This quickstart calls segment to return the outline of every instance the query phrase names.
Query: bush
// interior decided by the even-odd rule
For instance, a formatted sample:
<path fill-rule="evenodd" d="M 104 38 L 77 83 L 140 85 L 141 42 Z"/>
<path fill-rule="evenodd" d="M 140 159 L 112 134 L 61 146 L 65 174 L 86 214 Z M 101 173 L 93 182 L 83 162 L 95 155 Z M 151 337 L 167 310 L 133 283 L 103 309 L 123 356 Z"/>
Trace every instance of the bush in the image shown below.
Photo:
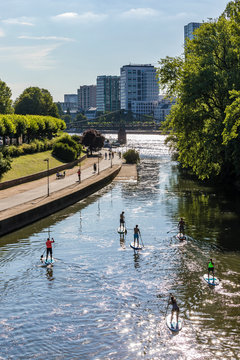
<path fill-rule="evenodd" d="M 74 140 L 74 138 L 67 134 L 65 134 L 61 136 L 54 142 L 57 143 L 62 143 L 67 144 L 67 145 L 75 150 L 76 150 L 77 153 L 80 153 L 81 151 L 81 146 L 78 142 Z"/>
<path fill-rule="evenodd" d="M 125 159 L 127 164 L 137 164 L 140 160 L 139 154 L 136 150 L 132 149 L 129 150 L 123 154 L 123 158 Z"/>
<path fill-rule="evenodd" d="M 11 146 L 7 146 L 3 147 L 2 152 L 3 156 L 5 157 L 9 156 L 10 157 L 17 157 L 24 154 L 23 150 L 22 149 L 22 148 L 12 145 Z"/>
<path fill-rule="evenodd" d="M 0 179 L 4 173 L 11 169 L 11 159 L 8 157 L 5 158 L 1 152 L 0 155 Z"/>
<path fill-rule="evenodd" d="M 69 162 L 74 161 L 77 157 L 77 151 L 66 143 L 57 142 L 53 147 L 53 150 L 52 154 L 56 157 L 64 161 Z"/>

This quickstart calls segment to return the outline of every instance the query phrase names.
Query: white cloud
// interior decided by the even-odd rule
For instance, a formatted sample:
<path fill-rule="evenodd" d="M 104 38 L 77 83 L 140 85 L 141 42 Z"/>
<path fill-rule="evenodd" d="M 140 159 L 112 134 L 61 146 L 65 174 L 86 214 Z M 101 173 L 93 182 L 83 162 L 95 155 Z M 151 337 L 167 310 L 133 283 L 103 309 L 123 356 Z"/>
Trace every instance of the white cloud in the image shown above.
<path fill-rule="evenodd" d="M 22 18 L 9 18 L 1 21 L 3 22 L 3 23 L 11 25 L 15 25 L 28 26 L 34 26 L 34 24 L 31 19 L 24 17 L 20 17 Z"/>
<path fill-rule="evenodd" d="M 87 12 L 80 14 L 73 12 L 66 12 L 52 17 L 53 20 L 58 21 L 72 21 L 81 23 L 94 22 L 100 21 L 104 20 L 107 16 L 106 14 L 98 14 L 91 12 Z"/>
<path fill-rule="evenodd" d="M 56 41 L 60 41 L 71 42 L 76 41 L 73 39 L 65 37 L 51 36 L 32 36 L 22 35 L 17 37 L 20 39 L 35 40 L 39 40 Z"/>
<path fill-rule="evenodd" d="M 60 45 L 54 44 L 50 46 L 16 46 L 0 47 L 0 62 L 6 62 L 11 63 L 11 61 L 17 62 L 20 66 L 27 69 L 36 70 L 46 70 L 54 68 L 55 64 L 55 60 L 51 57 L 51 53 Z"/>
<path fill-rule="evenodd" d="M 122 17 L 131 18 L 141 18 L 157 16 L 159 15 L 159 12 L 157 10 L 150 8 L 133 8 L 129 10 L 122 13 L 121 15 Z"/>
<path fill-rule="evenodd" d="M 0 30 L 0 37 L 4 37 L 5 35 L 4 31 L 1 29 Z"/>

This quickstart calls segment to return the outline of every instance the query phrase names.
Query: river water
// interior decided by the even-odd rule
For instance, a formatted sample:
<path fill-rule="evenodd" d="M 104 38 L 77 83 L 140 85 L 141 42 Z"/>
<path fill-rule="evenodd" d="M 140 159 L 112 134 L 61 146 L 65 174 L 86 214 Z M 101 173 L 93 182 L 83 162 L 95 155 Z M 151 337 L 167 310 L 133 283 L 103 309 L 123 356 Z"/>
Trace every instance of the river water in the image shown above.
<path fill-rule="evenodd" d="M 240 232 L 239 228 L 240 198 L 238 194 L 226 193 L 221 190 L 203 186 L 180 175 L 177 163 L 173 162 L 161 135 L 128 135 L 128 147 L 136 147 L 141 153 L 138 183 L 113 183 L 90 197 L 62 211 L 1 239 L 0 256 L 1 289 L 0 296 L 0 359 L 76 359 L 85 360 L 190 359 L 240 359 Z M 176 296 L 184 328 L 178 333 L 173 335 L 165 324 L 165 314 L 170 312 L 167 303 L 170 291 Z M 50 269 L 39 266 L 39 259 L 45 248 L 45 240 L 48 235 L 55 238 L 54 250 L 55 264 Z M 207 269 L 207 264 L 210 257 L 215 261 L 216 275 L 220 280 L 220 284 L 214 288 L 207 285 L 202 278 Z M 129 245 L 133 237 L 133 226 L 139 224 L 145 249 L 135 254 Z M 188 238 L 186 242 L 181 243 L 175 238 L 179 217 L 184 217 Z M 128 234 L 122 240 L 117 232 L 119 215 L 124 209 Z"/>

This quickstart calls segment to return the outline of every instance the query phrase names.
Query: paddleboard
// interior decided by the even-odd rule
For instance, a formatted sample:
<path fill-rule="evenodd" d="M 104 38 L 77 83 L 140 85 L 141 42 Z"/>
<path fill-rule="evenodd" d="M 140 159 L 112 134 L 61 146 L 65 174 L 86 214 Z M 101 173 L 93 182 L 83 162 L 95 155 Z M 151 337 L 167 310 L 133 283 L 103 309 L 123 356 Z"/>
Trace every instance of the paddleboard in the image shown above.
<path fill-rule="evenodd" d="M 186 240 L 186 236 L 181 233 L 179 233 L 176 235 L 177 239 L 181 241 Z"/>
<path fill-rule="evenodd" d="M 168 327 L 171 331 L 176 332 L 180 331 L 182 328 L 182 321 L 180 317 L 178 319 L 178 323 L 177 325 L 176 318 L 176 314 L 173 315 L 173 319 L 171 324 L 171 314 L 169 314 L 166 318 L 166 323 Z"/>
<path fill-rule="evenodd" d="M 40 260 L 43 266 L 45 266 L 52 265 L 55 261 L 54 257 L 52 260 L 49 258 L 48 258 L 47 262 L 45 256 L 44 258 L 41 259 L 43 260 Z"/>
<path fill-rule="evenodd" d="M 142 246 L 140 244 L 139 247 L 135 246 L 134 247 L 134 243 L 133 241 L 130 245 L 130 247 L 134 249 L 135 250 L 142 250 Z M 136 243 L 135 244 L 136 246 Z"/>
<path fill-rule="evenodd" d="M 215 277 L 214 278 L 214 283 L 213 280 L 213 276 L 211 275 L 209 275 L 209 281 L 208 278 L 208 274 L 204 274 L 203 279 L 210 285 L 214 286 L 219 285 L 219 279 Z"/>
<path fill-rule="evenodd" d="M 125 227 L 119 227 L 117 231 L 118 231 L 119 234 L 125 234 L 126 232 L 126 231 Z"/>

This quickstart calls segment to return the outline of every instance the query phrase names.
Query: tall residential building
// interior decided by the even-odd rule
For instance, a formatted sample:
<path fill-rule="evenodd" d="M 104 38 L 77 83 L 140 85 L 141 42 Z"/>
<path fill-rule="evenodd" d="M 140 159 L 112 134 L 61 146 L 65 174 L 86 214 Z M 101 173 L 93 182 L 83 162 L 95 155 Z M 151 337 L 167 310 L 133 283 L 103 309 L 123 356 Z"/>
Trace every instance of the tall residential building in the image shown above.
<path fill-rule="evenodd" d="M 130 110 L 136 114 L 149 114 L 153 112 L 154 106 L 154 102 L 158 100 L 159 89 L 156 70 L 153 65 L 148 64 L 143 65 L 127 65 L 123 66 L 120 70 L 120 89 L 121 109 Z"/>
<path fill-rule="evenodd" d="M 194 37 L 194 36 L 193 32 L 197 29 L 202 25 L 202 23 L 198 23 L 193 22 L 189 23 L 190 24 L 184 26 L 184 42 L 186 45 L 186 40 L 188 39 L 192 40 Z"/>
<path fill-rule="evenodd" d="M 78 108 L 82 110 L 86 111 L 91 107 L 96 107 L 96 85 L 82 85 L 78 90 Z"/>
<path fill-rule="evenodd" d="M 105 112 L 106 111 L 113 111 L 120 110 L 120 77 L 118 76 L 108 76 L 104 75 L 102 76 L 98 76 L 97 79 L 97 96 L 96 94 L 97 102 L 97 111 Z"/>

